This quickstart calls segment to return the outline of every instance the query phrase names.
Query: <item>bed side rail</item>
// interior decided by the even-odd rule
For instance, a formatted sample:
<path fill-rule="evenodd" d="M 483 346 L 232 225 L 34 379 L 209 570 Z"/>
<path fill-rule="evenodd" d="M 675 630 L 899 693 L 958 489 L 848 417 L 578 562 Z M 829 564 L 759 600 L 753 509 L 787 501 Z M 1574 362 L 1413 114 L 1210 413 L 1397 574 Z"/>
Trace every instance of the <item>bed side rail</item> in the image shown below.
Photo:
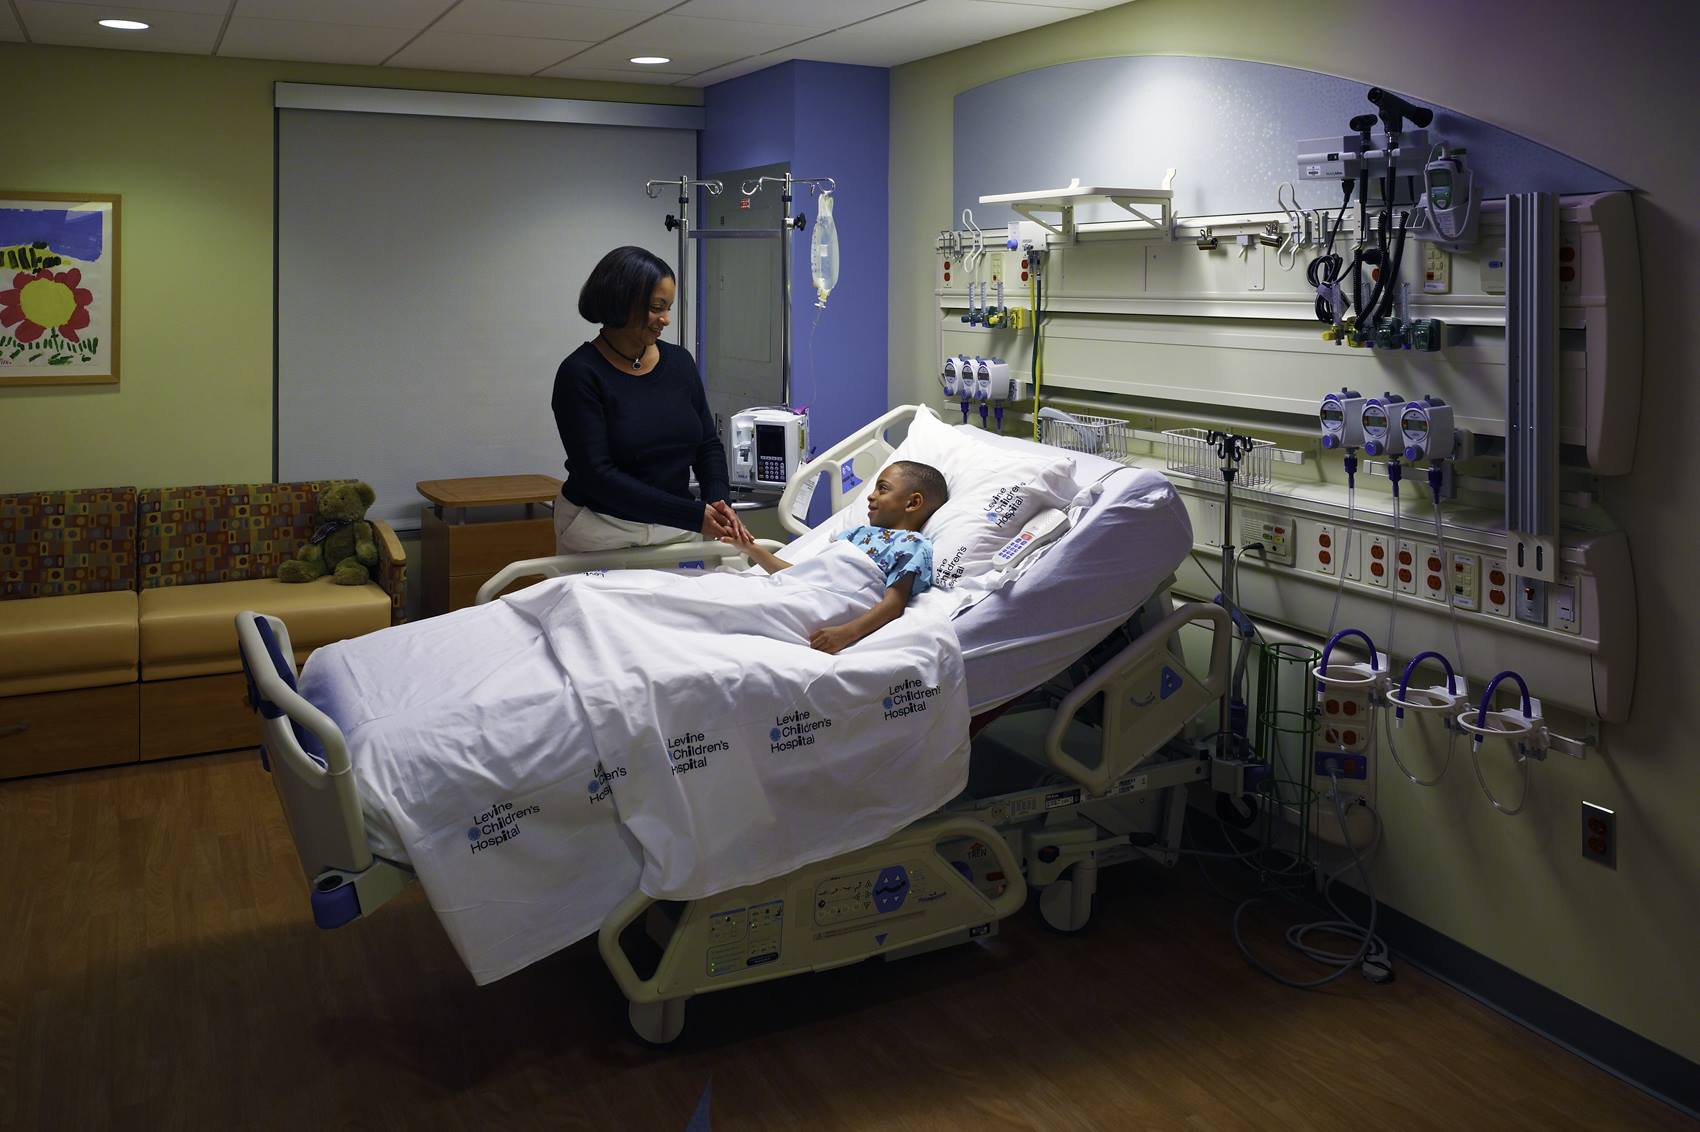
<path fill-rule="evenodd" d="M 669 569 L 684 566 L 699 566 L 704 568 L 733 559 L 743 560 L 742 552 L 732 545 L 718 542 L 694 541 L 541 557 L 513 562 L 504 567 L 481 585 L 475 597 L 475 604 L 484 604 L 495 599 L 515 581 L 529 577 L 553 578 L 600 569 Z M 755 544 L 773 552 L 782 549 L 782 544 L 774 540 L 758 539 Z"/>
<path fill-rule="evenodd" d="M 778 501 L 779 522 L 793 534 L 802 535 L 810 529 L 804 520 L 793 515 L 793 508 L 801 509 L 806 517 L 808 505 L 819 476 L 826 475 L 830 496 L 830 512 L 837 512 L 862 480 L 877 473 L 895 448 L 885 435 L 899 425 L 906 425 L 918 411 L 933 411 L 920 405 L 905 405 L 893 409 L 842 440 L 800 468 L 787 484 Z M 808 496 L 800 499 L 807 490 Z"/>
<path fill-rule="evenodd" d="M 1186 603 L 1152 626 L 1073 689 L 1058 706 L 1045 740 L 1046 756 L 1052 766 L 1096 794 L 1104 792 L 1178 732 L 1190 718 L 1223 696 L 1228 686 L 1233 624 L 1224 608 L 1210 603 Z M 1097 764 L 1089 765 L 1064 749 L 1064 734 L 1079 711 L 1100 692 L 1104 697 Z M 1202 677 L 1188 669 L 1170 648 L 1171 639 L 1187 624 L 1207 624 L 1212 636 L 1208 670 Z"/>
<path fill-rule="evenodd" d="M 322 928 L 336 927 L 370 913 L 414 879 L 410 871 L 371 856 L 345 738 L 334 721 L 299 694 L 288 630 L 279 618 L 244 610 L 236 616 L 236 628 L 249 701 L 261 724 L 263 763 L 271 774 L 308 883 L 315 922 Z"/>

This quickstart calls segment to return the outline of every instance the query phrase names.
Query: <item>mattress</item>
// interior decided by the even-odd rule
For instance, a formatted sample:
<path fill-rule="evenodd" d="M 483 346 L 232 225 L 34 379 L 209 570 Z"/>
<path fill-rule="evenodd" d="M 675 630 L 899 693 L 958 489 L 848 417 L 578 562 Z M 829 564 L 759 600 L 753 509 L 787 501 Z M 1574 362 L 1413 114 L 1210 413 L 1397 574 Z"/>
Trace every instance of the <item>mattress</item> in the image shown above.
<path fill-rule="evenodd" d="M 1190 521 L 1180 496 L 1161 472 L 1135 468 L 1091 454 L 1069 453 L 1075 459 L 1077 495 L 1068 533 L 1045 549 L 1023 571 L 957 614 L 953 623 L 962 649 L 971 710 L 977 714 L 1006 702 L 1051 679 L 1125 621 L 1185 559 L 1194 542 Z M 1036 443 L 965 426 L 961 429 L 988 444 L 1011 449 L 1041 449 Z"/>

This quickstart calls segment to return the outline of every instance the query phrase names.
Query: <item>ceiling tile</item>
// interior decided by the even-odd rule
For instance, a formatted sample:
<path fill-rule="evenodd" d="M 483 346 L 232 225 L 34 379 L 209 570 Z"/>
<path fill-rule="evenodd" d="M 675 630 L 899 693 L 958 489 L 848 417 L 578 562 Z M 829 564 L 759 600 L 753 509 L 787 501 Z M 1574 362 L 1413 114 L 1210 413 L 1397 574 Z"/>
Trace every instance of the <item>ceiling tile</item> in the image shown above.
<path fill-rule="evenodd" d="M 696 73 L 807 38 L 810 29 L 742 21 L 713 20 L 665 15 L 643 24 L 591 49 L 576 61 L 584 65 L 626 69 L 633 66 L 628 59 L 640 55 L 660 55 L 672 60 L 667 69 L 682 73 Z"/>
<path fill-rule="evenodd" d="M 564 39 L 585 42 L 600 41 L 631 27 L 647 17 L 644 13 L 517 0 L 462 0 L 437 23 L 433 30 L 489 35 Z"/>
<path fill-rule="evenodd" d="M 142 5 L 123 2 L 111 3 L 106 0 L 47 0 L 48 3 L 83 8 L 147 8 L 154 11 L 197 13 L 215 15 L 222 18 L 230 6 L 229 0 L 148 0 Z M 102 11 L 91 18 L 136 18 L 117 11 L 108 12 Z M 20 1 L 20 8 L 24 6 Z"/>
<path fill-rule="evenodd" d="M 737 20 L 821 29 L 838 28 L 901 7 L 913 0 L 689 0 L 668 14 L 684 17 Z"/>
<path fill-rule="evenodd" d="M 591 45 L 585 42 L 447 32 L 433 27 L 388 61 L 389 66 L 490 73 L 531 74 L 558 63 Z"/>
<path fill-rule="evenodd" d="M 223 21 L 223 14 L 181 12 L 134 6 L 96 8 L 81 4 L 48 3 L 43 0 L 15 0 L 20 16 L 34 43 L 129 50 L 211 54 Z M 135 33 L 100 28 L 95 20 L 109 17 L 135 19 L 151 24 L 150 30 Z"/>
<path fill-rule="evenodd" d="M 641 72 L 630 70 L 618 70 L 576 65 L 572 60 L 540 72 L 541 76 L 606 82 L 635 83 L 642 85 L 673 85 L 686 76 L 648 68 Z"/>
<path fill-rule="evenodd" d="M 1085 9 L 983 0 L 923 0 L 913 5 L 769 54 L 771 62 L 800 59 L 879 66 L 894 66 L 1084 14 Z"/>
<path fill-rule="evenodd" d="M 217 52 L 220 56 L 352 64 L 378 65 L 406 43 L 414 32 L 405 28 L 367 27 L 289 20 L 260 19 L 235 16 L 230 22 Z"/>
<path fill-rule="evenodd" d="M 644 16 L 657 14 L 677 5 L 681 0 L 533 0 L 539 4 L 572 6 L 637 13 Z"/>
<path fill-rule="evenodd" d="M 251 17 L 260 19 L 305 21 L 350 26 L 422 29 L 451 6 L 454 0 L 360 0 L 359 4 L 344 0 L 237 0 L 233 18 Z"/>
<path fill-rule="evenodd" d="M 694 87 L 705 87 L 740 77 L 773 66 L 782 61 L 768 56 L 754 56 L 686 77 L 678 81 L 675 85 Z"/>
<path fill-rule="evenodd" d="M 21 27 L 16 20 L 9 5 L 0 3 L 0 42 L 22 42 L 24 38 Z"/>

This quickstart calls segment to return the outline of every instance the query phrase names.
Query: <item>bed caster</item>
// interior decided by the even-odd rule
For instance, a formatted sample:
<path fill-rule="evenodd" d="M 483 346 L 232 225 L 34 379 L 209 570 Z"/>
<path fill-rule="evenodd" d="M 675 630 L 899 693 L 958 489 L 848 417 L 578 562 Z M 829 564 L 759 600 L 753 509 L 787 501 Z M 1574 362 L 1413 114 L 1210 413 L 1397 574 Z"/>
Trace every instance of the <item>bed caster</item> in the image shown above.
<path fill-rule="evenodd" d="M 1040 891 L 1038 903 L 1039 913 L 1045 925 L 1055 931 L 1066 934 L 1078 933 L 1088 924 L 1095 909 L 1097 867 L 1095 862 L 1086 860 L 1073 865 L 1052 883 Z"/>
<path fill-rule="evenodd" d="M 639 1038 L 650 1044 L 659 1046 L 669 1044 L 679 1037 L 684 1027 L 686 999 L 677 998 L 655 1002 L 629 1002 L 628 1015 L 630 1025 Z"/>

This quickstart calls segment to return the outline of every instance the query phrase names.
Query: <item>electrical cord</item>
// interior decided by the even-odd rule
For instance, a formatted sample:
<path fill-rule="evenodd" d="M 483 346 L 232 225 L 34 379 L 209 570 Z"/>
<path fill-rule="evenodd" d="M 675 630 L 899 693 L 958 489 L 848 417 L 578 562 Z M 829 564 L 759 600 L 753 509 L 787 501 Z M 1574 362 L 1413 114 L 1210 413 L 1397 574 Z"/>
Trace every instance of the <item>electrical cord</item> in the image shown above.
<path fill-rule="evenodd" d="M 1354 188 L 1354 183 L 1348 180 L 1344 185 L 1342 207 L 1326 241 L 1324 253 L 1306 265 L 1306 277 L 1311 286 L 1319 291 L 1324 287 L 1332 288 L 1337 285 L 1343 258 L 1334 251 L 1337 236 L 1344 221 Z M 1318 293 L 1315 302 L 1315 310 L 1319 321 L 1331 325 L 1336 321 L 1333 306 L 1324 295 Z"/>
<path fill-rule="evenodd" d="M 1333 638 L 1342 599 L 1348 564 L 1351 560 L 1351 546 L 1355 521 L 1355 486 L 1349 486 L 1348 495 L 1348 514 L 1346 519 L 1344 540 L 1338 562 L 1337 580 L 1332 608 L 1325 640 Z"/>
<path fill-rule="evenodd" d="M 1379 909 L 1365 856 L 1375 851 L 1381 840 L 1381 819 L 1372 804 L 1359 800 L 1374 818 L 1374 836 L 1369 847 L 1361 854 L 1346 833 L 1346 812 L 1340 797 L 1338 770 L 1330 766 L 1331 800 L 1352 861 L 1326 878 L 1322 890 L 1326 904 L 1340 918 L 1291 926 L 1285 934 L 1288 944 L 1315 962 L 1337 969 L 1314 980 L 1295 980 L 1274 971 L 1255 957 L 1243 939 L 1241 923 L 1245 911 L 1268 898 L 1259 894 L 1241 902 L 1231 920 L 1234 941 L 1249 965 L 1280 984 L 1296 989 L 1315 989 L 1329 984 L 1355 968 L 1364 968 L 1366 976 L 1381 982 L 1391 967 L 1389 948 L 1375 932 Z M 1357 870 L 1369 902 L 1368 925 L 1359 925 L 1339 907 L 1331 892 L 1335 882 L 1353 867 Z M 1357 950 L 1349 953 L 1330 950 L 1305 941 L 1318 933 L 1358 940 Z"/>

